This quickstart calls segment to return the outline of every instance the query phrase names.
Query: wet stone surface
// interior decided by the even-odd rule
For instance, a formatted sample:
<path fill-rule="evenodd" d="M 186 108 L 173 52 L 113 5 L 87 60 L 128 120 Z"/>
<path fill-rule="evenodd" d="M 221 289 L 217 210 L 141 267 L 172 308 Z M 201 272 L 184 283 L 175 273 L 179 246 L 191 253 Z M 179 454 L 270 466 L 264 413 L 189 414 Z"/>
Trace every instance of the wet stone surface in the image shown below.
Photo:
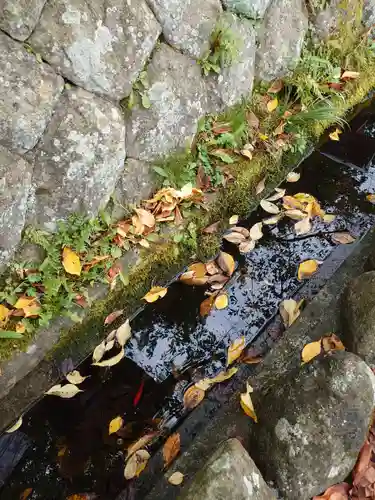
<path fill-rule="evenodd" d="M 126 483 L 123 476 L 124 450 L 129 442 L 134 441 L 154 425 L 151 419 L 163 417 L 169 430 L 181 419 L 182 395 L 192 380 L 216 374 L 225 367 L 227 347 L 231 341 L 244 334 L 248 344 L 273 320 L 281 300 L 297 294 L 308 300 L 316 294 L 350 250 L 350 245 L 342 246 L 333 243 L 331 233 L 335 231 L 349 231 L 357 238 L 364 234 L 375 222 L 375 207 L 366 200 L 366 194 L 375 192 L 375 170 L 372 164 L 359 168 L 335 161 L 316 151 L 301 164 L 301 179 L 297 184 L 284 184 L 289 194 L 304 192 L 314 195 L 326 211 L 336 215 L 336 220 L 329 225 L 315 220 L 312 234 L 295 237 L 292 222 L 286 220 L 278 225 L 264 231 L 265 235 L 255 250 L 246 256 L 237 256 L 235 248 L 227 244 L 224 249 L 234 253 L 239 267 L 228 287 L 229 308 L 215 312 L 206 318 L 199 317 L 199 306 L 204 298 L 204 290 L 173 283 L 163 300 L 146 306 L 131 320 L 133 337 L 127 346 L 126 359 L 110 371 L 90 367 L 90 358 L 79 367 L 80 372 L 92 375 L 83 385 L 84 392 L 69 401 L 53 398 L 46 398 L 25 415 L 22 429 L 33 442 L 33 446 L 10 477 L 0 494 L 0 500 L 14 500 L 26 487 L 33 487 L 35 500 L 54 498 L 50 493 L 58 491 L 61 498 L 79 492 L 96 492 L 100 499 L 114 498 L 124 488 L 136 496 L 137 486 L 133 483 Z M 210 410 L 205 417 L 212 418 L 216 405 L 226 401 L 233 391 L 232 379 L 227 385 L 223 384 L 213 389 L 208 396 Z M 296 274 L 299 261 L 313 258 L 324 261 L 317 274 L 305 282 L 297 281 Z M 113 436 L 108 436 L 108 421 L 116 415 L 122 415 L 129 425 L 120 440 Z M 268 215 L 260 209 L 247 220 L 239 223 L 250 226 Z M 56 368 L 63 375 L 68 359 Z M 65 446 L 69 451 L 58 456 L 58 450 Z M 177 383 L 171 375 L 181 370 Z M 366 126 L 370 131 L 371 121 L 366 119 Z M 141 398 L 135 398 L 141 388 Z M 280 327 L 275 336 L 282 334 Z"/>

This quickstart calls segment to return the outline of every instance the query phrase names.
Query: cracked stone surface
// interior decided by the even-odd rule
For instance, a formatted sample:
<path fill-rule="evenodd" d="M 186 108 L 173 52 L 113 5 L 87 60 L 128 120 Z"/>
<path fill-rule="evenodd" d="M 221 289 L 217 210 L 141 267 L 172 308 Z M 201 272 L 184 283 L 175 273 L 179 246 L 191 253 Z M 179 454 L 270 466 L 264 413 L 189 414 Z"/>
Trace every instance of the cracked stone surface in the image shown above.
<path fill-rule="evenodd" d="M 363 23 L 364 23 L 366 27 L 370 27 L 374 25 L 375 23 L 375 0 L 364 0 L 363 11 Z"/>
<path fill-rule="evenodd" d="M 210 112 L 216 112 L 240 102 L 243 97 L 248 97 L 252 92 L 255 68 L 256 40 L 256 32 L 251 22 L 245 19 L 240 19 L 232 14 L 228 13 L 223 16 L 223 22 L 225 22 L 235 35 L 237 39 L 237 44 L 239 49 L 238 60 L 229 67 L 223 68 L 220 74 L 213 73 L 205 78 L 207 86 L 208 106 Z"/>
<path fill-rule="evenodd" d="M 69 214 L 80 213 L 93 217 L 107 204 L 110 196 L 113 192 L 125 159 L 125 126 L 120 109 L 101 98 L 82 89 L 73 89 L 65 91 L 42 140 L 35 151 L 35 167 L 33 181 L 35 188 L 34 208 L 29 215 L 29 222 L 51 231 L 55 229 L 57 220 L 66 219 Z"/>
<path fill-rule="evenodd" d="M 200 67 L 195 61 L 171 48 L 165 44 L 161 44 L 155 51 L 147 70 L 149 85 L 148 95 L 151 105 L 149 109 L 145 109 L 139 104 L 128 113 L 127 126 L 127 154 L 132 158 L 147 161 L 159 159 L 173 151 L 185 149 L 190 144 L 195 134 L 199 118 L 204 115 L 207 109 L 207 101 L 205 89 Z"/>
<path fill-rule="evenodd" d="M 238 14 L 243 15 L 252 19 L 263 19 L 263 18 L 271 0 L 223 0 L 223 5 L 229 10 Z"/>
<path fill-rule="evenodd" d="M 306 8 L 303 0 L 273 0 L 266 14 L 263 25 L 260 30 L 259 37 L 259 47 L 257 53 L 257 67 L 256 72 L 259 79 L 269 81 L 284 76 L 295 67 L 300 55 L 304 39 L 308 26 L 308 21 Z"/>
<path fill-rule="evenodd" d="M 11 152 L 0 145 L 0 271 L 4 265 L 10 261 L 21 238 L 21 233 L 24 226 L 28 199 L 31 189 L 32 166 L 20 156 Z"/>
<path fill-rule="evenodd" d="M 38 21 L 46 0 L 3 0 L 0 4 L 0 28 L 9 34 L 13 38 L 22 41 L 26 40 L 34 29 Z"/>
<path fill-rule="evenodd" d="M 163 34 L 167 42 L 174 47 L 192 57 L 199 59 L 209 50 L 210 44 L 209 45 L 210 36 L 217 22 L 222 11 L 220 0 L 148 0 L 149 4 L 163 28 Z"/>
<path fill-rule="evenodd" d="M 89 3 L 78 0 L 53 0 L 48 2 L 43 10 L 39 23 L 29 41 L 31 46 L 62 75 L 79 86 L 117 101 L 130 94 L 132 85 L 148 59 L 161 32 L 161 27 L 144 0 L 93 0 Z"/>
<path fill-rule="evenodd" d="M 266 481 L 274 481 L 283 498 L 290 500 L 309 500 L 334 484 L 344 481 L 355 465 L 360 450 L 367 435 L 375 403 L 374 395 L 375 377 L 368 365 L 356 355 L 345 351 L 336 351 L 322 357 L 318 357 L 298 368 L 275 380 L 266 392 L 254 391 L 252 397 L 259 423 L 250 445 L 254 458 Z"/>
<path fill-rule="evenodd" d="M 59 99 L 65 82 L 48 65 L 38 62 L 34 55 L 27 53 L 22 44 L 13 40 L 5 34 L 0 32 L 0 144 L 13 151 L 21 154 L 33 148 L 43 133 L 51 117 L 53 110 Z"/>

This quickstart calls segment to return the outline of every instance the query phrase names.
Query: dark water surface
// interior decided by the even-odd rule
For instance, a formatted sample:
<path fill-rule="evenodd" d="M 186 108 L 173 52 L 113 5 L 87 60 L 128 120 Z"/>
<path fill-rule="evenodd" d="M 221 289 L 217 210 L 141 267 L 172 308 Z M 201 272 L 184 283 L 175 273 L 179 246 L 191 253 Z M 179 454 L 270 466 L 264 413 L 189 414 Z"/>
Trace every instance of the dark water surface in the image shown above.
<path fill-rule="evenodd" d="M 352 121 L 352 129 L 342 134 L 340 143 L 326 142 L 300 165 L 301 178 L 298 183 L 282 185 L 290 195 L 302 191 L 316 197 L 325 211 L 336 215 L 335 221 L 329 224 L 315 220 L 310 234 L 296 237 L 292 221 L 284 219 L 276 226 L 264 226 L 264 236 L 254 251 L 245 256 L 238 255 L 235 247 L 228 243 L 224 248 L 236 257 L 238 268 L 227 288 L 230 302 L 227 309 L 212 312 L 207 318 L 200 318 L 199 307 L 204 297 L 204 289 L 186 286 L 178 282 L 171 285 L 165 298 L 144 308 L 132 321 L 132 338 L 127 347 L 127 358 L 111 369 L 92 367 L 89 359 L 79 367 L 80 373 L 92 375 L 80 386 L 84 391 L 69 401 L 54 397 L 45 397 L 24 416 L 22 430 L 0 437 L 0 488 L 0 500 L 17 500 L 25 488 L 34 488 L 28 499 L 62 500 L 75 493 L 94 493 L 96 498 L 112 500 L 127 485 L 123 475 L 126 446 L 149 430 L 153 431 L 163 417 L 166 433 L 182 419 L 182 395 L 192 380 L 214 375 L 225 367 L 227 348 L 231 341 L 244 334 L 249 345 L 275 317 L 281 299 L 302 296 L 308 300 L 320 289 L 347 255 L 349 248 L 332 243 L 332 231 L 348 231 L 356 238 L 361 237 L 375 223 L 375 206 L 366 200 L 366 194 L 375 193 L 375 125 L 374 110 L 371 106 Z M 296 277 L 299 263 L 307 258 L 324 261 L 317 274 L 302 284 Z M 122 415 L 125 425 L 119 436 L 108 436 L 108 422 L 117 415 Z M 238 225 L 250 226 L 268 215 L 260 209 Z"/>

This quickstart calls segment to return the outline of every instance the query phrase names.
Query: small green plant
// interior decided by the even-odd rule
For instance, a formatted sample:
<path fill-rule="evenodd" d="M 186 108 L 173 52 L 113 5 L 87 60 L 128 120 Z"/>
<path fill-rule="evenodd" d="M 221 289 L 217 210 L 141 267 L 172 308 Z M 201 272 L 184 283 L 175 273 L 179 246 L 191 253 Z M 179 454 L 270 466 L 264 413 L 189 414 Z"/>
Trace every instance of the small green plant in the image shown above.
<path fill-rule="evenodd" d="M 241 42 L 240 38 L 236 35 L 225 20 L 221 20 L 217 25 L 211 35 L 210 42 L 210 48 L 201 60 L 198 61 L 202 69 L 203 74 L 207 76 L 212 72 L 219 74 L 223 68 L 229 67 L 238 61 Z"/>
<path fill-rule="evenodd" d="M 149 109 L 151 106 L 151 102 L 149 98 L 148 92 L 149 86 L 148 76 L 146 71 L 142 71 L 139 76 L 135 83 L 133 84 L 131 92 L 127 100 L 127 105 L 128 109 L 133 109 L 135 105 L 142 105 L 144 109 Z"/>
<path fill-rule="evenodd" d="M 189 153 L 176 154 L 167 158 L 159 164 L 153 167 L 153 169 L 163 180 L 163 186 L 170 187 L 180 188 L 190 182 L 194 184 L 196 179 L 197 171 L 197 164 L 195 161 L 193 156 Z"/>

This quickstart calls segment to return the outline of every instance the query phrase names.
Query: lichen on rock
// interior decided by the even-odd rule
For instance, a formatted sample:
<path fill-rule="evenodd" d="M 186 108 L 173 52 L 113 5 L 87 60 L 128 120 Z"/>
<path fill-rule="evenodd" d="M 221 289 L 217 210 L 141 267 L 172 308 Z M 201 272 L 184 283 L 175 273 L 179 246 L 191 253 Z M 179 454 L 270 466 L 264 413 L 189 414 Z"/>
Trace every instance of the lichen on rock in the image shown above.
<path fill-rule="evenodd" d="M 43 8 L 47 0 L 2 0 L 0 7 L 0 28 L 9 34 L 13 38 L 22 41 L 26 40 L 34 29 L 37 23 Z"/>

